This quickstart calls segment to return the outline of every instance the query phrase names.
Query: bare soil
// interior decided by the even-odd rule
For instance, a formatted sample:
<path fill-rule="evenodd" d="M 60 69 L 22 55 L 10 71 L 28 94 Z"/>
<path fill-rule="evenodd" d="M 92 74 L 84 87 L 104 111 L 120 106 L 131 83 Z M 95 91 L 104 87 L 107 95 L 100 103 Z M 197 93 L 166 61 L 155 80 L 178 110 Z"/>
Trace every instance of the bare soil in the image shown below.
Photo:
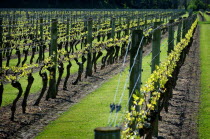
<path fill-rule="evenodd" d="M 180 72 L 178 76 L 177 84 L 174 90 L 173 91 L 173 97 L 170 101 L 169 111 L 167 114 L 164 110 L 161 114 L 163 120 L 159 122 L 159 136 L 161 136 L 167 139 L 198 139 L 198 133 L 197 128 L 198 126 L 197 119 L 199 107 L 200 87 L 200 72 L 199 49 L 199 27 L 197 27 L 193 38 L 193 42 L 189 52 L 186 58 L 183 66 L 181 67 Z"/>

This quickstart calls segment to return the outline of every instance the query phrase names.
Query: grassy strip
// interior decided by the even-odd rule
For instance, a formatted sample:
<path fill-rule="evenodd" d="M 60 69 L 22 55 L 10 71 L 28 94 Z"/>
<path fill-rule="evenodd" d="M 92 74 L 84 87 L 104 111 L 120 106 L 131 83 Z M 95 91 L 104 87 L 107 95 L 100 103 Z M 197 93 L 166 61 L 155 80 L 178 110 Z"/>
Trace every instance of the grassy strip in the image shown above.
<path fill-rule="evenodd" d="M 210 16 L 205 13 L 203 14 L 205 19 L 207 20 L 205 21 L 210 21 Z"/>
<path fill-rule="evenodd" d="M 118 81 L 120 74 L 118 74 L 105 83 L 99 88 L 81 100 L 80 103 L 73 105 L 69 110 L 65 112 L 56 120 L 52 122 L 47 126 L 45 127 L 44 131 L 39 134 L 36 138 L 38 139 L 45 138 L 69 138 L 76 139 L 93 138 L 94 134 L 93 129 L 100 126 L 107 126 L 108 120 L 110 113 L 109 104 L 113 102 L 113 98 L 114 98 Z M 151 54 L 150 54 L 143 58 L 143 75 L 142 80 L 144 83 L 149 76 L 151 71 L 149 64 L 151 60 Z M 126 110 L 127 110 L 128 90 L 127 91 L 128 83 L 121 103 L 122 107 L 122 111 L 120 111 L 116 123 L 119 123 L 122 119 Z M 117 94 L 116 103 L 118 103 L 121 96 L 128 73 L 128 68 L 126 68 L 125 72 L 122 73 L 121 81 L 119 87 L 119 93 Z M 167 51 L 166 47 L 167 39 L 165 39 L 161 46 L 161 60 L 165 59 L 167 55 L 166 51 Z M 111 116 L 111 122 L 116 115 L 114 112 Z"/>
<path fill-rule="evenodd" d="M 201 69 L 201 96 L 200 100 L 201 104 L 200 103 L 199 120 L 199 138 L 204 139 L 206 139 L 210 137 L 210 131 L 209 133 L 210 125 L 210 100 L 209 102 L 210 95 L 209 91 L 210 85 L 210 74 L 209 70 L 210 66 L 209 60 L 210 62 L 210 53 L 209 55 L 210 49 L 209 45 L 210 47 L 209 37 L 208 35 L 210 31 L 210 24 L 200 24 L 200 51 Z M 210 17 L 209 19 L 205 18 L 210 21 Z"/>

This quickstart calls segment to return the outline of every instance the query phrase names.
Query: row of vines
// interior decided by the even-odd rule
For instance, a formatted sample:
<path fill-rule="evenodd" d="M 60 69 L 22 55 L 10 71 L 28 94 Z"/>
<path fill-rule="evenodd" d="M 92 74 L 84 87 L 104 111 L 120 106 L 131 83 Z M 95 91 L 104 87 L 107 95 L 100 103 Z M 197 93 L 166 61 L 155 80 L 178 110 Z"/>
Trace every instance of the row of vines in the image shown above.
<path fill-rule="evenodd" d="M 186 55 L 188 52 L 193 40 L 192 38 L 194 33 L 197 26 L 198 18 L 197 20 L 197 15 L 191 15 L 186 19 L 180 20 L 178 24 L 178 32 L 179 37 L 177 37 L 177 43 L 178 44 L 174 45 L 174 37 L 172 34 L 172 41 L 170 41 L 170 26 L 169 29 L 168 51 L 168 55 L 165 61 L 160 63 L 159 59 L 156 57 L 161 53 L 156 54 L 152 60 L 153 61 L 157 60 L 154 64 L 155 68 L 152 69 L 152 73 L 144 85 L 140 85 L 141 79 L 137 78 L 133 80 L 135 81 L 133 85 L 130 84 L 130 93 L 131 101 L 129 110 L 126 114 L 123 124 L 122 138 L 138 138 L 142 137 L 147 138 L 152 138 L 152 136 L 158 137 L 158 121 L 161 120 L 161 114 L 160 114 L 163 109 L 168 113 L 169 101 L 173 96 L 173 89 L 176 85 L 176 83 L 180 68 L 183 65 Z M 130 75 L 133 71 L 133 65 L 131 63 Z M 155 31 L 160 30 L 160 26 L 153 30 Z M 134 75 L 138 77 L 140 76 L 140 72 Z M 153 38 L 157 39 L 154 32 Z M 136 59 L 132 62 L 135 64 Z M 131 77 L 129 81 L 133 81 Z M 182 28 L 180 31 L 180 26 Z"/>
<path fill-rule="evenodd" d="M 4 87 L 10 83 L 14 88 L 18 89 L 19 92 L 13 101 L 11 110 L 12 112 L 10 120 L 14 120 L 17 102 L 24 93 L 24 96 L 22 106 L 23 113 L 26 113 L 27 99 L 35 79 L 32 75 L 38 73 L 42 80 L 42 88 L 38 97 L 34 104 L 38 106 L 46 91 L 46 100 L 56 98 L 58 91 L 58 87 L 61 81 L 65 69 L 67 73 L 64 82 L 63 88 L 64 90 L 68 89 L 67 83 L 70 77 L 70 70 L 72 66 L 72 59 L 78 64 L 78 78 L 71 84 L 75 85 L 81 80 L 81 76 L 84 71 L 84 64 L 87 63 L 85 74 L 85 76 L 92 76 L 93 72 L 97 70 L 96 66 L 99 59 L 101 56 L 101 69 L 105 68 L 108 65 L 117 62 L 125 56 L 126 49 L 127 49 L 131 31 L 135 29 L 145 29 L 144 33 L 147 37 L 147 41 L 151 40 L 151 36 L 146 34 L 151 31 L 152 31 L 153 25 L 152 23 L 158 20 L 166 23 L 170 17 L 179 17 L 179 15 L 183 14 L 183 11 L 117 11 L 63 11 L 13 11 L 1 10 L 0 27 L 0 92 L 0 105 L 3 103 Z M 24 92 L 20 80 L 27 80 L 28 83 Z"/>

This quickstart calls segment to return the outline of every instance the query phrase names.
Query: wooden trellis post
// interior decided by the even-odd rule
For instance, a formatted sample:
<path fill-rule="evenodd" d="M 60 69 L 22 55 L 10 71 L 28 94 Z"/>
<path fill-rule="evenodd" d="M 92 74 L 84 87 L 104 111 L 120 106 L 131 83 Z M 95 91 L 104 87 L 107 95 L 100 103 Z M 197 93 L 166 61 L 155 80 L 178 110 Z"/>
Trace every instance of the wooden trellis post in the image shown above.
<path fill-rule="evenodd" d="M 3 62 L 2 56 L 3 50 L 2 52 L 3 46 L 2 47 L 3 41 L 3 39 L 2 41 L 3 35 L 3 30 L 2 23 L 2 19 L 0 16 L 0 76 L 2 76 L 2 60 Z M 3 82 L 0 82 L 0 107 L 2 103 L 2 100 L 3 92 L 4 90 L 4 86 Z"/>
<path fill-rule="evenodd" d="M 137 25 L 137 29 L 140 29 L 140 18 L 138 16 Z"/>
<path fill-rule="evenodd" d="M 127 19 L 126 23 L 127 21 L 127 29 L 125 35 L 129 35 L 130 22 L 130 18 L 129 17 L 125 18 Z"/>
<path fill-rule="evenodd" d="M 134 101 L 133 94 L 140 96 L 140 92 L 142 68 L 143 43 L 143 30 L 134 30 L 132 33 L 132 38 L 130 54 L 130 74 L 129 91 L 129 104 L 128 109 L 130 113 L 132 108 L 133 102 Z M 131 127 L 133 131 L 134 130 L 136 129 L 136 124 L 135 126 L 136 121 L 135 120 L 131 126 L 130 124 L 130 129 Z M 138 105 L 135 109 L 138 113 L 140 110 L 139 106 Z"/>
<path fill-rule="evenodd" d="M 95 139 L 120 139 L 120 128 L 118 127 L 99 127 L 94 130 L 95 132 Z"/>
<path fill-rule="evenodd" d="M 69 38 L 70 26 L 70 22 L 69 24 L 70 20 L 71 19 L 67 18 L 66 30 L 67 40 L 68 42 L 69 40 L 70 36 Z"/>
<path fill-rule="evenodd" d="M 9 21 L 8 34 L 9 40 L 11 40 L 11 36 L 12 26 L 12 22 L 10 17 Z"/>
<path fill-rule="evenodd" d="M 42 58 L 43 52 L 43 18 L 40 18 L 40 36 L 41 40 L 40 38 L 41 44 L 39 47 L 39 62 L 40 62 L 44 59 Z M 51 48 L 50 47 L 50 49 L 51 49 Z"/>
<path fill-rule="evenodd" d="M 111 26 L 112 30 L 111 33 L 111 37 L 114 41 L 115 35 L 115 18 L 112 18 L 111 22 Z"/>
<path fill-rule="evenodd" d="M 35 30 L 36 40 L 38 37 L 38 20 L 36 20 L 36 32 Z"/>
<path fill-rule="evenodd" d="M 147 29 L 147 15 L 145 15 L 145 17 L 144 28 Z"/>
<path fill-rule="evenodd" d="M 69 37 L 70 33 L 70 22 L 69 24 L 70 20 L 71 19 L 67 18 L 66 30 L 67 42 L 68 44 L 70 40 L 70 35 Z M 68 45 L 65 45 L 65 51 L 68 51 Z"/>
<path fill-rule="evenodd" d="M 151 73 L 153 73 L 153 70 L 154 72 L 156 66 L 159 66 L 160 62 L 160 51 L 161 35 L 161 31 L 160 27 L 159 29 L 157 29 L 156 28 L 161 25 L 162 22 L 154 22 L 154 27 L 156 30 L 153 32 L 152 47 L 152 58 Z M 157 137 L 158 135 L 158 116 L 157 114 L 155 120 L 153 127 L 152 127 L 153 129 L 153 136 Z M 160 83 L 155 83 L 155 88 L 158 88 L 159 84 Z M 159 108 L 158 107 L 158 102 L 157 105 L 155 108 L 155 109 L 157 112 Z"/>
<path fill-rule="evenodd" d="M 179 18 L 179 22 L 177 34 L 177 42 L 178 44 L 181 40 L 181 32 L 182 22 L 182 18 Z"/>
<path fill-rule="evenodd" d="M 168 43 L 168 55 L 174 48 L 174 28 L 172 24 L 174 23 L 174 20 L 172 19 L 170 20 L 169 21 L 169 30 Z"/>
<path fill-rule="evenodd" d="M 152 62 L 151 69 L 151 73 L 155 70 L 155 66 L 158 65 L 159 65 L 160 61 L 160 50 L 161 34 L 161 29 L 157 29 L 153 32 L 152 47 Z M 161 25 L 161 22 L 154 22 L 154 28 L 156 28 Z"/>
<path fill-rule="evenodd" d="M 141 82 L 142 63 L 142 59 L 143 45 L 143 41 L 142 39 L 143 35 L 143 31 L 141 30 L 134 30 L 132 33 L 132 40 L 130 54 L 130 73 L 131 71 L 130 75 L 129 92 L 129 98 L 132 98 L 129 101 L 129 111 L 131 111 L 131 107 L 133 104 L 134 98 L 133 100 L 132 94 L 136 94 L 138 97 L 139 95 Z M 132 71 L 131 69 L 132 67 Z"/>
<path fill-rule="evenodd" d="M 1 16 L 0 19 L 0 71 L 1 69 L 2 71 L 2 61 L 3 63 L 2 54 L 3 51 L 1 50 L 3 49 L 2 45 L 3 41 L 2 43 L 3 34 L 2 36 L 3 33 L 2 20 Z M 0 72 L 0 76 L 1 74 L 1 70 Z"/>
<path fill-rule="evenodd" d="M 186 17 L 183 18 L 182 31 L 182 38 L 185 38 L 185 36 L 187 32 L 186 19 Z"/>
<path fill-rule="evenodd" d="M 52 56 L 52 60 L 54 63 L 54 64 L 51 68 L 50 72 L 50 76 L 49 89 L 47 95 L 47 99 L 50 98 L 56 98 L 57 93 L 56 90 L 56 77 L 57 61 L 57 19 L 52 19 L 51 35 L 50 56 Z"/>
<path fill-rule="evenodd" d="M 87 55 L 87 61 L 86 74 L 86 78 L 88 76 L 92 76 L 92 53 L 91 55 L 92 47 L 92 28 L 93 20 L 94 19 L 90 18 L 88 20 L 88 29 L 87 27 L 88 31 L 87 42 L 89 45 L 89 51 Z"/>

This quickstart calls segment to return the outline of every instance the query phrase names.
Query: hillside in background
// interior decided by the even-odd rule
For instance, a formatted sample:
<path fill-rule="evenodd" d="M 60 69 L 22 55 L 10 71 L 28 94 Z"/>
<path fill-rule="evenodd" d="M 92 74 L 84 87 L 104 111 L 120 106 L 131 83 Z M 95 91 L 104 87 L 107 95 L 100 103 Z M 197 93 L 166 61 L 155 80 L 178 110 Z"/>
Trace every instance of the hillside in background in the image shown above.
<path fill-rule="evenodd" d="M 189 6 L 192 1 L 194 5 L 197 4 L 198 6 L 198 2 L 201 2 L 201 0 L 1 0 L 0 4 L 0 8 L 94 8 L 109 9 L 124 8 L 128 8 L 155 9 L 172 9 L 183 8 L 187 9 L 188 4 Z M 203 6 L 207 6 L 210 0 L 203 0 L 204 3 L 207 3 Z"/>
<path fill-rule="evenodd" d="M 132 9 L 191 9 L 195 10 L 204 9 L 210 9 L 210 0 L 1 0 L 0 4 L 0 8 L 61 8 L 82 9 L 123 9 L 127 8 Z"/>

